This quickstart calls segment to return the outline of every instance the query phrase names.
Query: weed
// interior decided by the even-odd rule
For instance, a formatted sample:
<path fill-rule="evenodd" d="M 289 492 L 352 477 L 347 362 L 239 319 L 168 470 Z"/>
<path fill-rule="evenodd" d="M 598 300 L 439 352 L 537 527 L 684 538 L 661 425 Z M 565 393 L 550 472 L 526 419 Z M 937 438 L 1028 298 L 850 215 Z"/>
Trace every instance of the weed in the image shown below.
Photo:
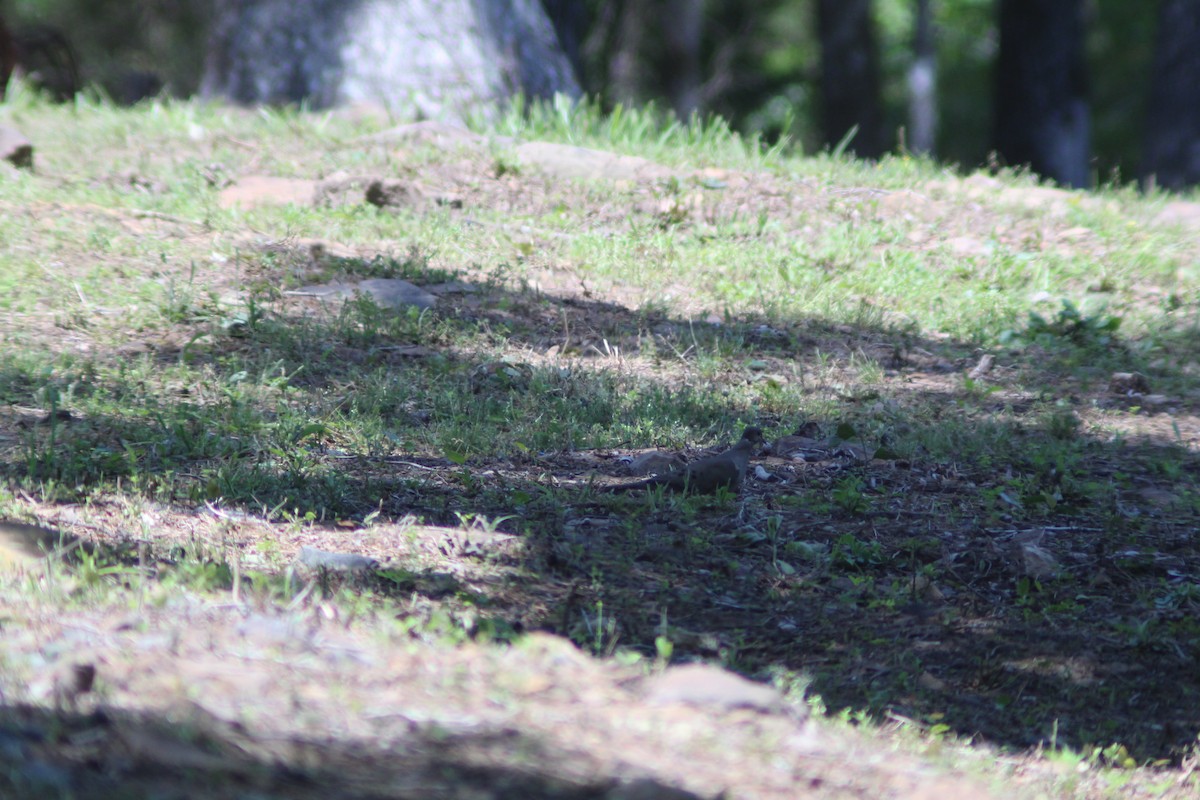
<path fill-rule="evenodd" d="M 886 556 L 879 542 L 863 541 L 850 534 L 843 534 L 837 538 L 833 544 L 830 555 L 833 566 L 858 571 L 862 571 L 880 566 L 886 562 Z"/>
<path fill-rule="evenodd" d="M 848 475 L 838 481 L 831 494 L 834 504 L 847 513 L 860 513 L 868 509 L 870 504 L 864 492 L 865 485 L 862 479 L 855 475 Z"/>
<path fill-rule="evenodd" d="M 1071 301 L 1064 299 L 1060 311 L 1050 320 L 1036 312 L 1030 312 L 1027 324 L 1021 332 L 1006 331 L 1000 338 L 1001 345 L 1021 341 L 1048 344 L 1063 342 L 1077 347 L 1102 350 L 1111 347 L 1116 342 L 1115 335 L 1123 320 L 1116 316 L 1108 316 L 1101 313 L 1086 316 Z"/>

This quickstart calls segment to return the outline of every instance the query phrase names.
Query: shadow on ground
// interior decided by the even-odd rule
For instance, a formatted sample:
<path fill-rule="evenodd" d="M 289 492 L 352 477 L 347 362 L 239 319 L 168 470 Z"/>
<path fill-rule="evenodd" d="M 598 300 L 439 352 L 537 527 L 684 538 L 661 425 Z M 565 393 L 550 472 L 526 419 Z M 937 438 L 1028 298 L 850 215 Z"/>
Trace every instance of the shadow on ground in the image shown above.
<path fill-rule="evenodd" d="M 686 800 L 696 795 L 648 779 L 607 774 L 583 754 L 562 752 L 551 743 L 510 728 L 456 734 L 437 725 L 412 724 L 407 735 L 396 741 L 327 738 L 316 740 L 253 737 L 192 707 L 173 718 L 102 707 L 85 714 L 18 705 L 0 707 L 0 795 L 7 797 L 69 798 L 228 797 L 346 798 L 423 797 L 558 800 L 620 800 L 624 798 L 661 797 Z"/>
<path fill-rule="evenodd" d="M 282 506 L 323 519 L 414 518 L 436 525 L 458 525 L 462 514 L 497 520 L 512 542 L 477 553 L 431 546 L 439 560 L 506 567 L 508 577 L 451 593 L 426 591 L 419 579 L 377 589 L 485 612 L 495 631 L 553 630 L 601 654 L 627 647 L 653 657 L 658 636 L 671 640 L 675 659 L 714 659 L 761 679 L 779 671 L 806 676 L 831 711 L 866 708 L 1020 749 L 1052 738 L 1068 746 L 1123 744 L 1136 759 L 1178 758 L 1195 741 L 1200 725 L 1200 641 L 1195 458 L 1175 448 L 1087 437 L 1071 419 L 1088 398 L 1055 404 L 1072 390 L 1050 359 L 1029 364 L 1007 398 L 967 385 L 960 377 L 979 359 L 971 346 L 874 326 L 853 327 L 808 321 L 729 320 L 718 325 L 631 311 L 614 304 L 492 287 L 451 297 L 437 314 L 447 327 L 414 313 L 399 327 L 378 316 L 319 316 L 292 309 L 205 337 L 150 346 L 152 360 L 206 365 L 223 378 L 274 359 L 291 376 L 289 401 L 329 411 L 331 391 L 343 413 L 383 415 L 389 444 L 378 453 L 344 451 L 303 427 L 281 436 L 277 411 L 230 402 L 231 434 L 210 435 L 210 412 L 194 399 L 160 400 L 145 417 L 93 416 L 61 426 L 55 465 L 10 458 L 7 473 L 88 483 L 125 466 L 185 504 L 218 498 L 254 512 Z M 546 436 L 521 453 L 469 455 L 459 465 L 430 446 L 425 427 L 478 413 L 458 439 L 471 452 L 470 432 L 526 414 L 635 428 L 638 414 L 673 414 L 730 434 L 739 420 L 775 426 L 776 436 L 801 419 L 805 400 L 837 412 L 816 420 L 826 432 L 849 423 L 848 450 L 811 461 L 765 460 L 769 481 L 750 480 L 739 497 L 606 496 L 590 485 L 619 475 L 615 459 L 573 452 L 574 442 L 548 421 Z M 465 339 L 518 352 L 580 354 L 659 352 L 658 366 L 635 375 L 648 401 L 628 403 L 629 376 L 531 363 L 492 383 L 485 359 L 460 346 Z M 836 365 L 870 362 L 880 375 L 871 385 L 822 379 L 762 408 L 747 401 L 758 375 L 811 366 L 820 359 Z M 480 779 L 517 782 L 522 796 L 603 797 L 612 783 L 553 784 L 550 777 L 485 772 Z M 698 387 L 687 365 L 705 353 L 727 360 L 719 379 L 740 388 L 724 396 Z M 282 781 L 274 766 L 250 763 L 248 774 Z M 454 746 L 423 740 L 418 752 L 454 753 Z M 421 757 L 430 781 L 447 761 Z M 411 388 L 391 395 L 369 382 Z M 423 442 L 420 452 L 404 453 L 404 442 Z M 119 441 L 158 444 L 120 450 Z"/>

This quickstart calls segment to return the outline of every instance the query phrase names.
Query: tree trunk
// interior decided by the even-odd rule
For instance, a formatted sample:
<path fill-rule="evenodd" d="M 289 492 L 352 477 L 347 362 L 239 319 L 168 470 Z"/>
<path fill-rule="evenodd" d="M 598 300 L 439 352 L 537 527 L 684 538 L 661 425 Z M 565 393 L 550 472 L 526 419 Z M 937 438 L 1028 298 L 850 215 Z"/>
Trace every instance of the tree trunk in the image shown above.
<path fill-rule="evenodd" d="M 818 0 L 818 31 L 821 44 L 821 90 L 823 101 L 823 134 L 827 144 L 838 144 L 855 126 L 858 130 L 846 148 L 862 157 L 875 158 L 883 153 L 883 119 L 880 95 L 880 69 L 872 21 L 870 0 Z"/>
<path fill-rule="evenodd" d="M 582 47 L 590 27 L 589 13 L 585 0 L 542 0 L 542 4 L 554 28 L 560 47 L 571 64 L 577 80 L 581 85 L 585 83 L 582 55 Z"/>
<path fill-rule="evenodd" d="M 913 60 L 908 71 L 909 103 L 909 122 L 907 145 L 910 151 L 917 154 L 932 154 L 935 148 L 937 127 L 937 68 L 931 5 L 931 0 L 916 0 L 916 14 L 913 43 Z"/>
<path fill-rule="evenodd" d="M 1083 0 L 1001 0 L 999 13 L 1000 49 L 996 68 L 995 149 L 1009 165 L 1029 165 L 1034 171 L 1070 187 L 1085 187 L 1090 183 L 1088 166 L 1090 139 L 1089 112 L 1086 94 L 1086 69 L 1083 46 Z"/>
<path fill-rule="evenodd" d="M 219 0 L 200 94 L 225 97 L 240 103 L 305 103 L 314 108 L 361 102 L 381 105 L 396 116 L 458 119 L 474 112 L 493 117 L 512 94 L 519 92 L 534 98 L 549 98 L 557 92 L 578 96 L 578 85 L 546 14 L 536 0 Z"/>
<path fill-rule="evenodd" d="M 663 5 L 661 22 L 664 50 L 662 54 L 663 76 L 668 100 L 679 119 L 686 120 L 692 113 L 700 111 L 701 97 L 701 48 L 704 14 L 704 0 L 667 0 Z"/>
<path fill-rule="evenodd" d="M 0 17 L 0 101 L 5 98 L 8 83 L 16 63 L 15 47 L 9 31 Z"/>
<path fill-rule="evenodd" d="M 609 65 L 608 83 L 612 101 L 626 105 L 639 105 L 653 96 L 654 70 L 647 55 L 648 41 L 657 40 L 656 24 L 659 17 L 658 0 L 612 0 L 610 12 L 613 18 L 614 34 Z"/>
<path fill-rule="evenodd" d="M 1162 0 L 1159 9 L 1159 25 L 1146 120 L 1145 142 L 1141 173 L 1143 180 L 1168 188 L 1177 189 L 1200 184 L 1200 0 Z"/>

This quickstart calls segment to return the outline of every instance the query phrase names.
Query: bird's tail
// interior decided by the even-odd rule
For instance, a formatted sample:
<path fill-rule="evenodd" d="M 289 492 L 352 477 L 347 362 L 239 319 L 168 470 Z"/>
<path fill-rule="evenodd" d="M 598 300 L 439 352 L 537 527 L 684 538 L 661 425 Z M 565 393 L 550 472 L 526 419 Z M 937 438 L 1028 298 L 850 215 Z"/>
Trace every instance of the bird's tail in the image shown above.
<path fill-rule="evenodd" d="M 634 482 L 623 484 L 608 485 L 600 488 L 600 491 L 607 493 L 621 493 L 654 487 L 666 483 L 659 475 Z"/>

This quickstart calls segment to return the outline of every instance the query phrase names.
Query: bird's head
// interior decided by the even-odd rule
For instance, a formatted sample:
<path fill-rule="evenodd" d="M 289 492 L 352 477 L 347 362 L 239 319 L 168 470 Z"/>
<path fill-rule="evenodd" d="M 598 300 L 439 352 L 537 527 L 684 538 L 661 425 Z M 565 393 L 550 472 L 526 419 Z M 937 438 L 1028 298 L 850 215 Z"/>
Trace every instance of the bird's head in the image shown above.
<path fill-rule="evenodd" d="M 752 426 L 746 428 L 743 434 L 742 439 L 757 447 L 764 442 L 763 432 L 760 428 Z"/>

